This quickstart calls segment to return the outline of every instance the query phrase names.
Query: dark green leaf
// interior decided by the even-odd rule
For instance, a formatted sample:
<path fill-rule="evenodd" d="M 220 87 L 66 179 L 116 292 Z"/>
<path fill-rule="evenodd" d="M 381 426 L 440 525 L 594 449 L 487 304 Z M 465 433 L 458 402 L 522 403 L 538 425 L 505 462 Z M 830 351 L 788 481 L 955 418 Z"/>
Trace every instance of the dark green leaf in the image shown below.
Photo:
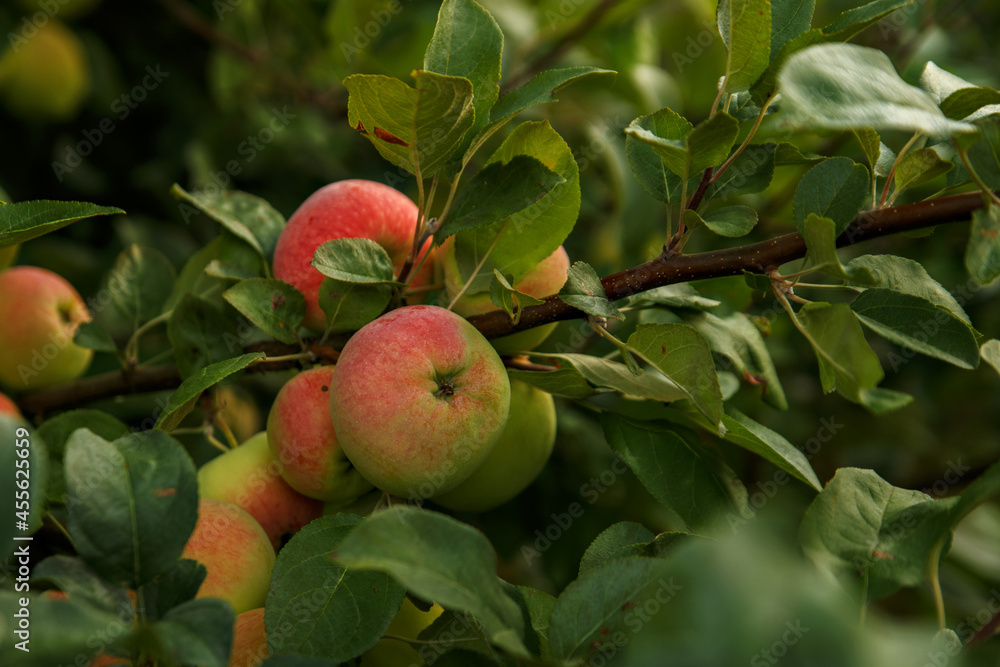
<path fill-rule="evenodd" d="M 954 316 L 966 323 L 971 325 L 970 319 L 953 295 L 929 275 L 921 264 L 911 259 L 890 255 L 862 255 L 850 261 L 845 268 L 852 277 L 862 275 L 870 280 L 855 284 L 866 285 L 888 289 L 923 298 L 948 311 Z"/>
<path fill-rule="evenodd" d="M 392 261 L 384 247 L 371 239 L 363 238 L 342 238 L 324 242 L 316 251 L 311 265 L 325 276 L 344 282 L 363 284 L 386 284 L 395 282 Z"/>
<path fill-rule="evenodd" d="M 692 530 L 708 529 L 724 519 L 726 512 L 742 514 L 745 510 L 745 495 L 742 502 L 735 496 L 734 487 L 740 485 L 717 452 L 698 445 L 694 437 L 684 437 L 680 431 L 665 423 L 633 420 L 604 411 L 601 421 L 605 436 L 609 444 L 622 458 L 656 500 L 679 515 Z"/>
<path fill-rule="evenodd" d="M 980 350 L 981 358 L 988 363 L 1000 374 L 1000 340 L 992 339 L 983 344 Z"/>
<path fill-rule="evenodd" d="M 746 235 L 753 229 L 757 222 L 758 218 L 756 210 L 744 205 L 735 205 L 715 209 L 703 216 L 703 223 L 715 233 L 725 237 L 733 238 Z"/>
<path fill-rule="evenodd" d="M 170 193 L 184 204 L 190 205 L 217 222 L 256 251 L 266 262 L 273 253 L 277 239 L 285 225 L 285 218 L 267 202 L 259 197 L 244 192 L 212 189 L 189 193 L 175 183 Z M 185 220 L 190 216 L 184 214 Z"/>
<path fill-rule="evenodd" d="M 494 269 L 494 280 L 491 284 L 490 295 L 493 304 L 507 313 L 515 325 L 519 320 L 520 314 L 523 308 L 541 304 L 545 301 L 517 291 L 512 285 L 509 279 Z"/>
<path fill-rule="evenodd" d="M 118 616 L 126 620 L 135 616 L 134 606 L 125 587 L 108 582 L 100 577 L 78 557 L 57 555 L 46 558 L 33 568 L 31 575 L 32 582 L 49 582 L 65 593 L 70 599 L 85 601 L 96 608 Z"/>
<path fill-rule="evenodd" d="M 114 207 L 99 206 L 91 203 L 67 201 L 39 200 L 35 201 L 24 201 L 0 206 L 0 248 L 6 247 L 25 242 L 56 230 L 83 219 L 96 216 L 120 214 L 125 214 L 124 210 Z"/>
<path fill-rule="evenodd" d="M 267 334 L 284 343 L 295 343 L 298 339 L 296 333 L 304 318 L 306 306 L 304 296 L 294 287 L 285 282 L 273 279 L 253 278 L 238 282 L 221 295 L 244 316 Z"/>
<path fill-rule="evenodd" d="M 760 456 L 817 490 L 821 490 L 821 484 L 806 456 L 778 433 L 755 421 L 735 408 L 729 407 L 723 423 L 727 430 L 724 439 L 738 445 Z"/>
<path fill-rule="evenodd" d="M 177 427 L 183 419 L 193 408 L 196 401 L 204 391 L 229 376 L 244 369 L 256 360 L 263 359 L 266 355 L 262 352 L 255 352 L 224 360 L 203 368 L 195 374 L 184 380 L 171 396 L 166 406 L 158 418 L 155 428 L 168 432 Z"/>
<path fill-rule="evenodd" d="M 523 619 L 517 604 L 505 593 L 496 574 L 496 556 L 487 538 L 471 527 L 445 515 L 404 506 L 396 506 L 371 516 L 348 535 L 334 553 L 335 560 L 350 568 L 373 569 L 388 573 L 408 590 L 426 600 L 434 600 L 445 608 L 472 613 L 482 625 L 490 642 L 515 655 L 527 655 L 523 642 Z"/>
<path fill-rule="evenodd" d="M 669 402 L 686 398 L 688 395 L 656 369 L 648 369 L 637 376 L 623 363 L 590 355 L 566 353 L 568 354 L 545 354 L 545 358 L 554 359 L 564 364 L 559 371 L 545 373 L 556 376 L 550 382 L 562 382 L 554 386 L 538 384 L 538 380 L 528 382 L 552 393 L 573 398 L 580 398 L 597 393 L 600 389 L 618 391 L 624 395 L 639 398 L 644 398 L 659 402 Z M 584 386 L 589 387 L 589 392 L 584 394 L 579 384 L 582 378 Z M 571 371 L 576 374 L 572 377 L 568 375 Z M 573 396 L 579 390 L 580 396 Z"/>
<path fill-rule="evenodd" d="M 690 308 L 700 310 L 709 310 L 718 306 L 722 303 L 714 299 L 703 297 L 688 283 L 680 283 L 656 288 L 641 293 L 635 297 L 640 300 L 647 301 L 671 308 Z"/>
<path fill-rule="evenodd" d="M 1000 112 L 1000 92 L 990 88 L 979 87 L 939 67 L 932 61 L 926 64 L 919 83 L 940 106 L 947 117 L 958 120 L 965 120 L 969 122 Z"/>
<path fill-rule="evenodd" d="M 0 531 L 0 557 L 3 562 L 20 545 L 15 538 L 28 536 L 40 528 L 46 507 L 45 499 L 48 474 L 48 453 L 45 441 L 22 420 L 6 413 L 0 413 L 0 435 L 3 445 L 0 449 L 0 465 L 5 472 L 0 483 L 0 492 L 6 500 L 9 514 Z M 18 461 L 27 461 L 27 489 L 20 488 L 18 482 L 24 482 L 25 478 L 17 473 L 25 464 L 18 468 Z M 18 491 L 27 491 L 28 498 L 17 498 Z"/>
<path fill-rule="evenodd" d="M 891 342 L 966 369 L 973 369 L 979 365 L 979 350 L 975 334 L 968 324 L 952 315 L 949 311 L 920 297 L 885 289 L 868 289 L 857 297 L 850 306 L 862 323 Z"/>
<path fill-rule="evenodd" d="M 234 321 L 228 320 L 222 310 L 208 301 L 186 293 L 174 309 L 167 326 L 168 337 L 174 350 L 175 360 L 182 377 L 190 377 L 208 365 L 228 359 L 241 353 L 243 344 Z"/>
<path fill-rule="evenodd" d="M 982 121 L 976 124 L 983 136 L 968 148 L 968 158 L 973 168 L 980 178 L 986 185 L 995 190 L 1000 189 L 1000 121 L 995 120 L 991 121 Z"/>
<path fill-rule="evenodd" d="M 74 432 L 67 442 L 65 457 L 66 485 L 66 502 L 69 513 L 68 530 L 80 555 L 102 576 L 113 581 L 121 581 L 133 588 L 144 584 L 171 568 L 181 553 L 197 519 L 197 486 L 193 462 L 180 444 L 162 432 L 147 431 L 130 434 L 110 443 L 85 428 Z"/>
<path fill-rule="evenodd" d="M 763 192 L 770 184 L 773 177 L 775 162 L 775 143 L 750 144 L 717 179 L 708 190 L 708 198 L 712 198 L 742 194 L 752 194 Z"/>
<path fill-rule="evenodd" d="M 717 20 L 719 31 L 727 48 L 727 59 L 725 71 L 724 90 L 729 93 L 748 90 L 750 86 L 766 69 L 770 60 L 771 50 L 771 0 L 720 0 L 717 9 Z"/>
<path fill-rule="evenodd" d="M 278 650 L 313 657 L 322 657 L 340 663 L 360 655 L 378 641 L 396 614 L 405 594 L 404 589 L 385 573 L 344 567 L 331 560 L 330 553 L 338 548 L 353 529 L 364 521 L 361 517 L 353 514 L 336 514 L 315 520 L 296 534 L 280 551 L 274 568 L 266 606 L 266 627 L 287 629 L 282 635 Z"/>
<path fill-rule="evenodd" d="M 342 282 L 329 278 L 324 278 L 319 291 L 319 304 L 326 315 L 327 329 L 336 332 L 340 332 L 357 330 L 375 319 L 384 312 L 392 297 L 393 289 L 389 284 L 366 284 Z"/>
<path fill-rule="evenodd" d="M 636 556 L 644 556 L 649 545 L 655 538 L 654 533 L 641 524 L 631 521 L 622 521 L 613 524 L 599 534 L 589 546 L 580 561 L 579 574 L 599 567 L 610 561 L 625 557 Z"/>
<path fill-rule="evenodd" d="M 770 59 L 773 60 L 783 45 L 791 39 L 810 29 L 813 15 L 815 0 L 771 0 L 771 24 Z"/>
<path fill-rule="evenodd" d="M 814 154 L 803 154 L 799 148 L 791 143 L 784 142 L 778 144 L 775 149 L 774 163 L 776 166 L 813 165 L 824 161 L 829 158 L 825 156 Z"/>
<path fill-rule="evenodd" d="M 552 610 L 556 602 L 556 598 L 544 591 L 524 586 L 517 586 L 528 610 L 531 627 L 535 632 L 539 640 L 541 657 L 546 658 L 550 657 L 548 642 L 548 630 Z"/>
<path fill-rule="evenodd" d="M 167 657 L 176 663 L 203 667 L 228 667 L 233 638 L 233 629 L 236 617 L 229 603 L 221 599 L 206 598 L 187 601 L 168 611 L 161 621 L 154 624 L 153 629 Z"/>
<path fill-rule="evenodd" d="M 983 209 L 978 209 L 972 213 L 972 224 L 964 258 L 965 266 L 970 275 L 978 284 L 985 285 L 990 283 L 1000 276 L 1000 206 L 990 203 Z"/>
<path fill-rule="evenodd" d="M 110 333 L 102 326 L 96 322 L 92 321 L 86 321 L 79 324 L 73 338 L 73 342 L 80 346 L 102 352 L 116 352 L 118 348 Z"/>
<path fill-rule="evenodd" d="M 452 213 L 434 235 L 438 244 L 457 232 L 481 227 L 501 221 L 526 209 L 545 196 L 555 187 L 565 182 L 564 178 L 550 169 L 537 159 L 528 155 L 520 154 L 512 156 L 508 162 L 498 161 L 490 163 L 465 185 Z"/>
<path fill-rule="evenodd" d="M 934 148 L 926 147 L 906 153 L 898 162 L 894 174 L 894 180 L 895 194 L 909 188 L 925 183 L 946 173 L 952 169 L 952 163 L 942 159 Z"/>
<path fill-rule="evenodd" d="M 46 444 L 50 458 L 49 479 L 45 494 L 49 500 L 55 502 L 64 502 L 65 488 L 63 457 L 66 442 L 75 430 L 85 427 L 105 440 L 114 440 L 130 432 L 129 426 L 104 411 L 82 409 L 64 412 L 44 421 L 38 429 L 38 434 Z"/>
<path fill-rule="evenodd" d="M 835 235 L 839 235 L 855 218 L 870 196 L 869 183 L 869 172 L 864 166 L 853 162 L 850 158 L 835 156 L 811 168 L 802 178 L 797 186 L 793 204 L 797 227 L 800 233 L 804 233 L 806 220 L 810 213 L 833 220 L 835 224 Z"/>
<path fill-rule="evenodd" d="M 153 618 L 161 618 L 171 609 L 194 598 L 207 575 L 207 568 L 196 560 L 181 558 L 169 570 L 152 582 L 144 587 L 144 598 L 147 608 L 147 612 L 151 614 Z"/>
<path fill-rule="evenodd" d="M 576 367 L 569 366 L 550 371 L 527 371 L 511 369 L 508 372 L 512 380 L 519 380 L 554 395 L 574 399 L 586 398 L 600 392 L 594 386 L 590 384 L 584 375 Z M 624 372 L 630 375 L 627 370 L 623 368 Z"/>
<path fill-rule="evenodd" d="M 119 254 L 108 275 L 107 286 L 112 303 L 120 314 L 135 327 L 160 314 L 171 293 L 176 275 L 175 271 L 169 259 L 157 250 L 136 245 L 131 245 Z"/>
<path fill-rule="evenodd" d="M 577 261 L 569 268 L 566 281 L 559 293 L 560 300 L 575 308 L 583 311 L 591 316 L 624 320 L 624 317 L 607 298 L 603 287 L 595 270 L 586 263 Z"/>
<path fill-rule="evenodd" d="M 658 200 L 668 203 L 676 202 L 680 196 L 681 180 L 667 164 L 673 158 L 659 154 L 650 144 L 636 137 L 633 131 L 640 129 L 666 140 L 680 142 L 694 128 L 687 120 L 669 108 L 664 108 L 652 114 L 633 120 L 626 132 L 626 156 L 632 171 L 636 179 L 647 193 Z"/>

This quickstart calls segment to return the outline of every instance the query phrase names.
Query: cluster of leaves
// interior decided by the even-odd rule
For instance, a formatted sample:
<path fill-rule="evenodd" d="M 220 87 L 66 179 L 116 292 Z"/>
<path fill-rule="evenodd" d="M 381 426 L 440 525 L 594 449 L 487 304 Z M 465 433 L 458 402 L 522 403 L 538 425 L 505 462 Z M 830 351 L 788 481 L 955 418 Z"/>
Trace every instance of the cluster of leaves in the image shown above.
<path fill-rule="evenodd" d="M 654 664 L 667 649 L 679 664 L 725 664 L 749 657 L 725 641 L 709 647 L 688 637 L 727 636 L 767 637 L 797 618 L 813 640 L 803 643 L 794 661 L 875 664 L 887 653 L 900 661 L 953 651 L 964 635 L 881 628 L 879 619 L 857 628 L 857 601 L 811 567 L 770 550 L 751 518 L 749 494 L 721 453 L 726 442 L 767 461 L 817 494 L 801 522 L 800 543 L 819 569 L 860 584 L 862 601 L 932 582 L 960 521 L 1000 489 L 999 468 L 992 467 L 958 496 L 942 499 L 894 487 L 870 471 L 843 468 L 824 488 L 803 451 L 732 404 L 743 384 L 762 387 L 761 400 L 782 411 L 789 402 L 758 325 L 744 312 L 722 314 L 719 303 L 688 285 L 661 286 L 612 304 L 592 266 L 577 261 L 559 298 L 585 314 L 588 328 L 613 346 L 607 357 L 568 351 L 536 355 L 555 370 L 511 370 L 512 377 L 599 410 L 602 436 L 655 500 L 674 515 L 677 529 L 656 534 L 636 522 L 616 522 L 598 536 L 581 560 L 576 579 L 557 596 L 498 578 L 494 545 L 463 521 L 426 509 L 395 507 L 366 517 L 344 513 L 314 521 L 281 548 L 265 613 L 274 651 L 335 663 L 351 660 L 378 641 L 405 595 L 443 605 L 447 613 L 421 634 L 419 647 L 440 664 L 572 663 L 617 659 L 623 664 Z M 864 255 L 842 265 L 836 245 L 862 211 L 894 203 L 902 192 L 943 179 L 945 189 L 972 183 L 983 190 L 984 206 L 975 212 L 964 262 L 971 276 L 984 285 L 1000 275 L 1000 204 L 991 190 L 1000 188 L 998 94 L 928 65 L 919 88 L 904 83 L 882 52 L 841 43 L 910 1 L 879 0 L 848 11 L 824 28 L 812 28 L 811 1 L 721 0 L 716 18 L 729 57 L 709 118 L 695 125 L 669 107 L 634 120 L 625 132 L 627 161 L 640 185 L 671 212 L 666 236 L 677 253 L 698 229 L 729 238 L 747 235 L 758 223 L 756 210 L 739 201 L 769 189 L 776 166 L 807 167 L 794 193 L 794 217 L 809 254 L 796 273 L 746 276 L 749 286 L 771 294 L 815 352 L 822 387 L 879 414 L 905 406 L 912 397 L 879 387 L 884 373 L 862 327 L 908 349 L 968 370 L 985 359 L 1000 370 L 1000 342 L 984 341 L 957 300 L 914 261 L 890 255 Z M 226 665 L 232 614 L 222 602 L 192 599 L 204 573 L 196 564 L 178 559 L 195 520 L 194 464 L 171 433 L 177 431 L 204 391 L 268 357 L 246 347 L 276 340 L 307 360 L 314 344 L 299 335 L 305 308 L 302 294 L 270 276 L 269 261 L 284 220 L 266 201 L 245 193 L 173 188 L 185 216 L 205 216 L 221 225 L 220 235 L 189 259 L 179 274 L 157 249 L 133 245 L 120 255 L 105 281 L 123 337 L 98 322 L 81 328 L 76 342 L 116 356 L 126 369 L 155 357 L 139 346 L 146 333 L 163 324 L 182 383 L 161 409 L 153 429 L 136 433 L 104 411 L 73 411 L 45 421 L 33 435 L 34 466 L 33 497 L 48 499 L 50 515 L 66 528 L 78 555 L 51 557 L 35 566 L 31 578 L 70 593 L 69 607 L 35 597 L 35 632 L 47 638 L 37 664 L 69 662 L 109 626 L 121 629 L 100 648 L 181 664 Z M 581 206 L 579 171 L 568 145 L 547 122 L 527 121 L 514 128 L 465 183 L 462 176 L 488 141 L 525 108 L 552 100 L 559 86 L 609 72 L 589 66 L 547 71 L 499 98 L 503 35 L 489 13 L 472 0 L 445 0 L 414 86 L 385 75 L 348 76 L 348 120 L 388 162 L 416 178 L 421 215 L 416 246 L 453 237 L 459 270 L 470 292 L 487 292 L 513 319 L 532 302 L 512 289 L 518 278 L 568 238 Z M 320 247 L 313 263 L 325 276 L 326 343 L 355 330 L 398 301 L 407 286 L 379 245 L 343 239 Z M 0 207 L 0 245 L 23 242 L 87 216 L 115 213 L 89 204 L 25 202 Z M 854 132 L 868 163 L 804 153 L 791 142 L 753 143 L 771 117 L 822 130 Z M 805 302 L 794 290 L 833 289 L 856 295 L 851 302 Z M 912 132 L 910 140 L 894 153 L 879 132 Z M 0 606 L 13 615 L 18 598 L 4 590 Z M 746 572 L 746 563 L 770 563 L 765 572 Z M 275 658 L 273 665 L 324 664 Z M 827 282 L 801 282 L 812 271 Z M 4 660 L 15 656 L 5 636 Z"/>

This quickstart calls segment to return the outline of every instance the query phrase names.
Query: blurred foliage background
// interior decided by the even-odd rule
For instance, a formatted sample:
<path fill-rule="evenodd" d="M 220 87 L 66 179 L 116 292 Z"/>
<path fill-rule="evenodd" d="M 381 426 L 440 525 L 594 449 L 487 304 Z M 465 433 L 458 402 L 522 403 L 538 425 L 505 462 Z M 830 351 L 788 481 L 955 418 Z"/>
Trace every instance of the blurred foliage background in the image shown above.
<path fill-rule="evenodd" d="M 385 181 L 413 195 L 413 181 L 402 179 L 347 122 L 343 78 L 352 73 L 384 73 L 405 79 L 421 62 L 440 4 L 432 0 L 146 0 L 20 0 L 0 6 L 0 29 L 7 37 L 0 67 L 1 186 L 12 199 L 76 199 L 123 207 L 129 215 L 83 222 L 25 245 L 18 261 L 54 269 L 74 283 L 85 298 L 95 293 L 117 254 L 132 242 L 160 249 L 177 267 L 218 232 L 211 225 L 187 223 L 169 193 L 172 182 L 191 190 L 211 185 L 237 188 L 265 198 L 287 217 L 317 187 L 346 177 Z M 667 212 L 635 183 L 624 157 L 624 125 L 666 105 L 697 122 L 707 116 L 725 60 L 711 0 L 483 0 L 505 33 L 504 82 L 521 84 L 538 66 L 594 65 L 619 71 L 617 80 L 578 84 L 560 93 L 560 102 L 529 111 L 530 118 L 548 118 L 573 149 L 581 168 L 583 204 L 576 230 L 566 244 L 571 257 L 592 263 L 602 275 L 646 260 L 661 250 Z M 824 482 L 841 466 L 871 467 L 893 485 L 951 494 L 1000 455 L 1000 394 L 997 376 L 989 367 L 970 372 L 920 357 L 907 359 L 898 348 L 873 337 L 886 369 L 885 387 L 912 393 L 917 400 L 905 409 L 877 419 L 836 395 L 822 396 L 812 351 L 771 303 L 752 293 L 741 279 L 721 279 L 697 286 L 729 308 L 769 317 L 770 345 L 792 407 L 782 413 L 760 403 L 757 390 L 745 385 L 735 403 L 801 448 L 822 440 L 811 461 Z M 599 532 L 616 520 L 635 519 L 658 531 L 674 526 L 632 477 L 609 479 L 611 455 L 590 412 L 568 404 L 560 405 L 560 434 L 555 458 L 538 483 L 511 505 L 469 520 L 487 531 L 500 553 L 505 573 L 533 585 L 557 591 L 575 577 L 580 554 Z M 902 75 L 914 83 L 928 59 L 978 85 L 1000 86 L 995 43 L 1000 30 L 1000 4 L 967 0 L 923 0 L 869 29 L 853 41 L 886 50 Z M 917 259 L 966 306 L 976 327 L 988 337 L 1000 337 L 999 288 L 973 289 L 961 262 L 968 226 L 958 223 L 923 237 L 891 237 L 848 250 L 847 255 L 888 252 Z M 974 613 L 1000 580 L 1000 516 L 988 506 L 963 525 L 942 579 L 951 614 Z M 718 445 L 752 494 L 762 492 L 761 513 L 778 517 L 777 528 L 793 544 L 798 518 L 813 495 L 795 482 L 767 494 L 775 469 L 762 460 L 722 444 Z M 792 231 L 791 198 L 802 170 L 781 166 L 770 189 L 746 202 L 759 209 L 761 223 L 745 243 Z M 863 158 L 850 134 L 822 135 L 795 131 L 766 121 L 759 140 L 795 141 L 805 150 Z M 576 500 L 591 507 L 530 567 L 518 550 Z M 237 393 L 246 419 L 260 418 L 285 375 L 248 376 Z M 578 322 L 563 323 L 546 346 L 599 352 L 604 348 Z M 884 602 L 887 608 L 928 614 L 933 608 L 929 590 L 917 589 Z M 103 405 L 127 419 L 148 415 L 158 395 Z M 854 3 L 846 0 L 819 1 L 814 25 L 823 25 Z M 936 484 L 955 465 L 964 471 L 959 486 Z M 705 250 L 720 240 L 694 235 L 687 250 Z M 596 479 L 604 487 L 591 504 L 581 488 Z M 940 183 L 908 193 L 911 198 L 931 196 Z M 885 142 L 898 151 L 908 137 L 888 135 Z M 192 443 L 195 458 L 210 455 L 199 443 Z M 823 425 L 839 425 L 827 439 Z"/>

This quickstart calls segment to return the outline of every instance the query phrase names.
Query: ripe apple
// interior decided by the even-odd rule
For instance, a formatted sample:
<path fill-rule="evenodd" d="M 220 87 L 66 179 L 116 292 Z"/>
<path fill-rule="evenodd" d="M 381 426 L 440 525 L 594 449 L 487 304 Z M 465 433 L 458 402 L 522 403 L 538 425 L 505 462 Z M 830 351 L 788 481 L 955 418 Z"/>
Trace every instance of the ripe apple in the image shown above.
<path fill-rule="evenodd" d="M 258 522 L 249 514 L 234 504 L 202 497 L 199 501 L 198 520 L 181 557 L 198 561 L 206 567 L 207 575 L 195 597 L 214 597 L 226 600 L 238 614 L 264 605 L 269 587 L 272 568 L 277 557 L 268 537 Z"/>
<path fill-rule="evenodd" d="M 336 505 L 349 504 L 373 488 L 372 484 L 356 470 L 340 448 L 331 418 L 329 390 L 334 369 L 333 365 L 302 371 L 286 383 L 276 396 L 267 420 L 267 433 L 272 454 L 281 464 L 281 473 L 285 481 L 301 494 Z"/>
<path fill-rule="evenodd" d="M 557 250 L 525 274 L 513 287 L 518 291 L 537 298 L 542 298 L 559 292 L 566 280 L 570 262 L 564 247 L 560 246 Z M 555 328 L 556 324 L 552 323 L 492 340 L 491 342 L 499 354 L 510 354 L 531 350 L 543 342 Z M 449 304 L 464 286 L 455 255 L 454 237 L 450 237 L 438 251 L 444 274 L 445 287 L 444 296 Z M 491 299 L 488 291 L 474 294 L 463 294 L 451 309 L 465 318 L 498 309 Z"/>
<path fill-rule="evenodd" d="M 487 340 L 463 317 L 441 307 L 417 305 L 394 310 L 373 321 L 352 336 L 342 350 L 331 384 L 331 417 L 342 449 L 364 477 L 386 492 L 409 498 L 425 498 L 446 492 L 467 478 L 484 461 L 502 432 L 508 417 L 510 398 L 509 381 L 502 362 Z"/>
<path fill-rule="evenodd" d="M 84 302 L 73 286 L 60 276 L 46 269 L 28 266 L 16 266 L 0 273 L 0 383 L 12 389 L 25 390 L 39 388 L 72 380 L 83 374 L 89 366 L 94 351 L 76 345 L 72 338 L 80 323 L 91 320 L 91 316 Z"/>
<path fill-rule="evenodd" d="M 21 414 L 16 404 L 9 397 L 2 393 L 0 393 L 0 414 L 9 414 L 16 417 L 21 417 Z"/>
<path fill-rule="evenodd" d="M 525 383 L 511 380 L 510 416 L 503 433 L 484 463 L 467 479 L 452 490 L 434 498 L 435 502 L 449 509 L 465 511 L 479 512 L 494 508 L 517 496 L 538 476 L 551 455 L 556 435 L 556 413 L 552 395 Z"/>
<path fill-rule="evenodd" d="M 14 32 L 9 47 L 0 59 L 0 94 L 10 111 L 30 121 L 59 121 L 66 120 L 76 115 L 90 88 L 90 74 L 83 44 L 73 31 L 54 18 L 43 24 L 31 38 Z"/>
<path fill-rule="evenodd" d="M 255 667 L 263 662 L 269 655 L 264 620 L 265 608 L 262 607 L 239 613 L 235 621 L 229 667 Z"/>
<path fill-rule="evenodd" d="M 424 664 L 424 660 L 416 650 L 407 643 L 393 638 L 382 638 L 370 649 L 361 656 L 360 667 L 407 667 Z M 417 608 L 408 598 L 404 598 L 401 607 L 391 622 L 385 634 L 412 639 L 417 639 L 420 633 L 432 624 L 445 610 L 435 603 L 427 612 Z"/>
<path fill-rule="evenodd" d="M 284 535 L 296 532 L 323 512 L 323 502 L 303 495 L 288 485 L 281 475 L 281 464 L 272 455 L 267 432 L 262 431 L 237 447 L 218 456 L 203 465 L 198 472 L 199 496 L 233 503 L 250 514 L 263 528 L 275 550 L 279 549 Z"/>
<path fill-rule="evenodd" d="M 375 241 L 385 248 L 398 274 L 411 250 L 418 213 L 416 205 L 406 196 L 389 186 L 371 181 L 352 179 L 326 185 L 307 198 L 289 219 L 276 243 L 273 265 L 274 278 L 290 283 L 305 295 L 307 310 L 303 325 L 317 332 L 326 330 L 326 319 L 317 299 L 324 276 L 310 264 L 318 247 L 327 241 L 342 238 L 367 238 Z M 432 279 L 433 267 L 429 257 L 411 284 L 417 286 L 429 283 Z M 429 239 L 420 254 L 428 253 L 431 243 Z"/>

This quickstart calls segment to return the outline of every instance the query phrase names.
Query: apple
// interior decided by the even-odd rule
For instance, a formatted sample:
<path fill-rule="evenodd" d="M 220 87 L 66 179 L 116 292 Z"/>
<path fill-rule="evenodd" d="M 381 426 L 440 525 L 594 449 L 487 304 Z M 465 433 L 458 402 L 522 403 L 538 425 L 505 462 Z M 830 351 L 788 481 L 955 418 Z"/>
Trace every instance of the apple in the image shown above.
<path fill-rule="evenodd" d="M 459 315 L 438 306 L 414 305 L 391 311 L 360 329 L 344 346 L 331 382 L 330 407 L 334 428 L 343 451 L 365 478 L 384 491 L 407 498 L 426 498 L 448 491 L 463 481 L 485 460 L 506 425 L 510 401 L 509 379 L 499 356 L 482 334 Z"/>
<path fill-rule="evenodd" d="M 0 414 L 8 414 L 20 418 L 21 414 L 17 405 L 9 397 L 2 393 L 0 393 Z"/>
<path fill-rule="evenodd" d="M 341 449 L 331 419 L 329 390 L 334 370 L 334 366 L 324 366 L 301 372 L 288 381 L 277 394 L 268 416 L 267 433 L 272 454 L 281 464 L 281 473 L 285 481 L 301 494 L 332 504 L 347 505 L 372 489 L 372 484 L 356 470 Z"/>
<path fill-rule="evenodd" d="M 239 613 L 235 621 L 229 667 L 255 667 L 263 662 L 269 655 L 264 621 L 265 609 L 262 607 Z"/>
<path fill-rule="evenodd" d="M 275 278 L 290 283 L 305 295 L 306 305 L 305 327 L 320 333 L 326 330 L 326 319 L 317 299 L 324 276 L 311 265 L 316 249 L 327 241 L 342 238 L 367 238 L 379 243 L 387 252 L 398 274 L 412 248 L 418 212 L 416 205 L 402 193 L 384 184 L 366 180 L 352 179 L 329 184 L 318 190 L 305 200 L 289 219 L 279 237 L 274 251 L 273 272 Z M 415 286 L 428 284 L 433 278 L 433 265 L 428 257 L 411 284 Z M 432 242 L 429 238 L 420 255 L 428 253 Z"/>
<path fill-rule="evenodd" d="M 199 502 L 198 519 L 181 557 L 196 560 L 206 567 L 207 575 L 195 597 L 214 597 L 226 600 L 238 614 L 264 605 L 276 556 L 270 541 L 260 524 L 249 514 L 234 504 L 204 497 Z"/>
<path fill-rule="evenodd" d="M 250 514 L 261 525 L 275 550 L 281 546 L 283 536 L 296 532 L 323 512 L 323 502 L 303 495 L 288 485 L 281 475 L 281 464 L 272 455 L 267 432 L 262 431 L 245 442 L 205 463 L 198 471 L 199 496 L 233 503 Z"/>
<path fill-rule="evenodd" d="M 84 45 L 72 31 L 58 20 L 50 19 L 38 28 L 36 33 L 30 38 L 11 32 L 11 44 L 0 59 L 0 94 L 9 110 L 29 121 L 63 121 L 72 118 L 79 110 L 90 88 L 90 75 Z"/>
<path fill-rule="evenodd" d="M 559 292 L 566 280 L 570 262 L 564 247 L 560 245 L 558 249 L 529 271 L 513 285 L 516 290 L 533 297 L 542 298 Z M 510 354 L 531 350 L 543 342 L 556 327 L 556 323 L 551 323 L 490 341 L 500 354 Z M 465 283 L 461 276 L 455 254 L 454 237 L 450 237 L 437 251 L 443 269 L 445 285 L 444 296 L 448 303 L 460 292 Z M 463 294 L 451 309 L 466 318 L 498 309 L 491 300 L 489 292 L 481 292 L 474 294 Z"/>
<path fill-rule="evenodd" d="M 46 269 L 28 266 L 16 266 L 0 273 L 0 384 L 12 389 L 28 390 L 57 384 L 75 379 L 87 370 L 94 352 L 75 344 L 72 339 L 79 324 L 91 319 L 90 313 L 77 291 L 62 277 Z"/>
<path fill-rule="evenodd" d="M 551 455 L 556 435 L 556 413 L 552 395 L 525 383 L 511 380 L 510 416 L 502 435 L 485 461 L 471 476 L 451 491 L 433 498 L 436 503 L 453 510 L 479 512 L 494 508 L 512 499 L 520 493 L 538 476 Z"/>
<path fill-rule="evenodd" d="M 361 656 L 360 667 L 408 667 L 424 664 L 424 660 L 416 650 L 407 643 L 394 638 L 382 638 L 370 649 Z M 385 634 L 410 639 L 417 639 L 420 633 L 432 624 L 445 610 L 439 605 L 433 604 L 429 610 L 424 611 L 415 606 L 408 598 L 404 598 L 401 607 L 391 622 Z"/>

